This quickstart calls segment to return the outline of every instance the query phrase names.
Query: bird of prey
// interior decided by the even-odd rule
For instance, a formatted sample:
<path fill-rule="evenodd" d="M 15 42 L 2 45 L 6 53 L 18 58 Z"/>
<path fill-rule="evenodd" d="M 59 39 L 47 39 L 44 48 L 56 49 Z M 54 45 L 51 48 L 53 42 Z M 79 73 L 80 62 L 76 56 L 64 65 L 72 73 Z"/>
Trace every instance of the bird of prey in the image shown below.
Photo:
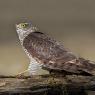
<path fill-rule="evenodd" d="M 65 48 L 63 44 L 57 41 L 53 38 L 49 36 L 48 35 L 48 34 L 41 32 L 35 27 L 33 26 L 31 22 L 24 22 L 16 24 L 16 30 L 19 37 L 19 39 L 23 48 L 25 52 L 28 56 L 30 60 L 30 63 L 28 69 L 24 72 L 29 71 L 29 72 L 31 75 L 35 75 L 41 69 L 46 70 L 50 72 L 59 72 L 59 73 L 64 75 L 65 74 L 77 74 L 91 75 L 95 75 L 95 62 L 88 60 L 85 59 L 81 57 L 79 57 L 75 55 L 70 51 L 69 51 Z"/>

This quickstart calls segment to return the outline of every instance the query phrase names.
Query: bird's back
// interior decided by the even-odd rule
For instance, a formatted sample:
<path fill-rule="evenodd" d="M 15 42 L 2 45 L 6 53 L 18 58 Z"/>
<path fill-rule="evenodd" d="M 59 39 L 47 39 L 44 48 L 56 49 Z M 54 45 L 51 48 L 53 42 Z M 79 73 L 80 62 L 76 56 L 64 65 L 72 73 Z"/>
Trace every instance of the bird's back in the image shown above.
<path fill-rule="evenodd" d="M 37 60 L 40 60 L 44 67 L 55 70 L 59 71 L 63 70 L 68 72 L 75 73 L 79 74 L 80 73 L 83 71 L 83 63 L 81 64 L 80 60 L 71 52 L 66 49 L 65 49 L 63 45 L 47 35 L 41 32 L 34 32 L 30 33 L 27 37 L 26 36 L 23 42 L 23 45 L 32 56 L 34 58 Z M 85 71 L 86 73 L 86 70 Z"/>

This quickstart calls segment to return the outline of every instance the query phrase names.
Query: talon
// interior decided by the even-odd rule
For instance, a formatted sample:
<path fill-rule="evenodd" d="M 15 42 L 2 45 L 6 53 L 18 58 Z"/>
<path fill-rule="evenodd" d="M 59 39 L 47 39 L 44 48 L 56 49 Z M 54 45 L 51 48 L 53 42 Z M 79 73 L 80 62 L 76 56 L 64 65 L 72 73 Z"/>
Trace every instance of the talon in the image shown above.
<path fill-rule="evenodd" d="M 22 74 L 18 74 L 17 76 L 16 74 L 16 78 L 21 79 L 25 78 L 26 77 Z"/>

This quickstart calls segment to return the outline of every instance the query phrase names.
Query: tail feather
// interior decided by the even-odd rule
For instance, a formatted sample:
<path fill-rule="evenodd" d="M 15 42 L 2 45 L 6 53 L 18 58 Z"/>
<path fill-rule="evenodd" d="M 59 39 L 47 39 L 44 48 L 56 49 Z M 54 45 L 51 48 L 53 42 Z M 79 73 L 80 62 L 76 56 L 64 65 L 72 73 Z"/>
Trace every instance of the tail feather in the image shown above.
<path fill-rule="evenodd" d="M 95 62 L 88 60 L 87 60 L 83 58 L 79 58 L 79 60 L 81 64 L 79 70 L 80 68 L 80 70 L 92 75 L 95 75 Z"/>

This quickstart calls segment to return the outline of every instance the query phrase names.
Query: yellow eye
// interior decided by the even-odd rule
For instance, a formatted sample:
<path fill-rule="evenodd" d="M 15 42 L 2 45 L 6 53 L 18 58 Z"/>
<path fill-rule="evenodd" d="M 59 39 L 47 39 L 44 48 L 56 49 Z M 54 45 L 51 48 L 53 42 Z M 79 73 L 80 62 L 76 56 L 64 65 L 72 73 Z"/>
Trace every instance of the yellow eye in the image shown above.
<path fill-rule="evenodd" d="M 21 28 L 25 28 L 27 25 L 27 23 L 22 23 L 20 24 Z"/>

